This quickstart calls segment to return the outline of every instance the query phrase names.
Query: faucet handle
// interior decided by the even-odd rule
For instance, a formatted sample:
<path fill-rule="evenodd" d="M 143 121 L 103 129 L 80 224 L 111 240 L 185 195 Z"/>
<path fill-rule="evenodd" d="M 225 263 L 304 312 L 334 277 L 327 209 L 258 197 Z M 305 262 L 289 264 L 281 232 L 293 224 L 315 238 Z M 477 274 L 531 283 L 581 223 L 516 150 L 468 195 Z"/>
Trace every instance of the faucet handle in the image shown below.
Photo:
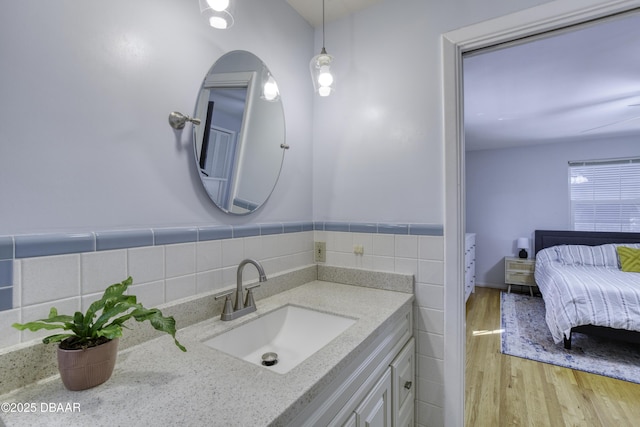
<path fill-rule="evenodd" d="M 216 296 L 215 295 L 214 299 L 217 300 L 223 297 L 225 297 L 224 306 L 223 310 L 222 315 L 228 315 L 233 313 L 233 309 L 231 299 L 231 295 L 236 291 L 230 291 Z"/>
<path fill-rule="evenodd" d="M 250 286 L 246 286 L 247 292 L 244 306 L 247 307 L 255 306 L 255 302 L 253 296 L 253 289 L 260 286 L 260 284 L 255 284 Z"/>

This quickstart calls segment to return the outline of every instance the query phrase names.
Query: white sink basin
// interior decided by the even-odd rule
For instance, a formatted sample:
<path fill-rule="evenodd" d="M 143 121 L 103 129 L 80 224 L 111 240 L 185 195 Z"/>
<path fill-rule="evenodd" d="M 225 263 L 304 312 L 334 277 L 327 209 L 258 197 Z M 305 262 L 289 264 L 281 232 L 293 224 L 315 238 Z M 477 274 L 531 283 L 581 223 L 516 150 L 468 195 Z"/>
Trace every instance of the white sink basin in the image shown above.
<path fill-rule="evenodd" d="M 262 356 L 267 353 L 272 352 L 277 354 L 277 363 L 265 368 L 281 374 L 286 373 L 327 344 L 343 332 L 357 320 L 354 319 L 291 305 L 286 305 L 203 342 L 208 346 L 262 367 Z"/>

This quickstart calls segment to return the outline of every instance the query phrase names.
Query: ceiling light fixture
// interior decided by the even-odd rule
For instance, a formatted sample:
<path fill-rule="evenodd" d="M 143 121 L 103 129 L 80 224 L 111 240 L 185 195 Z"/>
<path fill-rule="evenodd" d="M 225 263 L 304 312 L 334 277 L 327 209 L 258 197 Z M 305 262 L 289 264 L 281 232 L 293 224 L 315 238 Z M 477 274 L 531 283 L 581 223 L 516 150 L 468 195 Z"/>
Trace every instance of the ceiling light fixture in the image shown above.
<path fill-rule="evenodd" d="M 199 0 L 201 14 L 207 18 L 211 26 L 218 29 L 228 29 L 234 24 L 233 9 L 235 5 L 233 0 Z"/>
<path fill-rule="evenodd" d="M 320 54 L 314 56 L 310 62 L 310 69 L 315 92 L 324 97 L 329 95 L 335 91 L 335 79 L 330 68 L 333 60 L 332 56 L 327 54 L 325 47 L 325 1 L 323 0 L 322 3 L 322 48 Z"/>

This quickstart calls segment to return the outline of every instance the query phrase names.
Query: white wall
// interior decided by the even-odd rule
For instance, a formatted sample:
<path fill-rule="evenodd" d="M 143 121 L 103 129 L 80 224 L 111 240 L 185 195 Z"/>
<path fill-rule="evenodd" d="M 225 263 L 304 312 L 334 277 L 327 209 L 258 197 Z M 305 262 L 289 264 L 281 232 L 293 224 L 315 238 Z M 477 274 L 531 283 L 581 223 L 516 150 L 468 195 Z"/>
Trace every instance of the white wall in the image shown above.
<path fill-rule="evenodd" d="M 311 97 L 307 58 L 312 52 L 313 29 L 283 0 L 243 0 L 237 3 L 236 25 L 227 31 L 213 30 L 200 15 L 197 0 L 117 0 L 106 3 L 94 1 L 31 1 L 3 1 L 0 17 L 0 180 L 0 235 L 174 225 L 259 223 L 312 219 L 311 189 Z M 288 150 L 280 181 L 270 203 L 250 217 L 231 218 L 219 212 L 208 199 L 196 173 L 190 127 L 175 133 L 166 120 L 170 111 L 177 110 L 192 116 L 201 80 L 218 57 L 235 48 L 252 51 L 267 64 L 280 83 L 287 125 Z"/>
<path fill-rule="evenodd" d="M 478 285 L 504 286 L 504 271 L 503 256 L 516 256 L 515 240 L 519 237 L 529 237 L 531 241 L 530 257 L 533 253 L 533 232 L 537 229 L 570 229 L 570 213 L 568 179 L 568 161 L 587 160 L 636 156 L 640 153 L 637 138 L 628 137 L 602 140 L 594 139 L 576 142 L 561 142 L 517 148 L 473 151 L 466 152 L 466 209 L 467 231 L 476 233 L 476 276 Z"/>
<path fill-rule="evenodd" d="M 386 0 L 369 8 L 326 26 L 326 49 L 335 59 L 337 89 L 334 96 L 314 99 L 313 140 L 313 199 L 315 220 L 444 224 L 444 184 L 441 33 L 547 2 L 535 1 L 506 2 L 501 0 L 429 2 L 422 0 Z M 445 337 L 443 331 L 448 318 L 444 308 L 444 262 L 438 265 L 438 256 L 422 258 L 422 251 L 443 256 L 444 239 L 435 239 L 418 250 L 418 262 L 409 261 L 401 254 L 415 254 L 412 239 L 396 236 L 396 252 L 392 255 L 394 268 L 405 273 L 414 273 L 417 279 L 416 294 L 417 380 L 416 422 L 418 426 L 445 426 L 444 367 L 444 341 L 458 337 Z M 349 257 L 350 237 L 345 235 L 339 244 L 345 245 L 344 257 Z M 321 48 L 321 31 L 316 31 L 315 53 Z M 343 257 L 336 257 L 336 263 L 343 262 Z"/>
<path fill-rule="evenodd" d="M 335 56 L 336 96 L 314 100 L 314 219 L 319 220 L 443 223 L 444 184 L 442 133 L 441 33 L 545 2 L 538 0 L 507 2 L 499 0 L 430 2 L 421 0 L 388 0 L 339 21 L 327 24 L 325 45 L 328 53 Z M 321 32 L 316 32 L 316 51 L 321 48 Z"/>

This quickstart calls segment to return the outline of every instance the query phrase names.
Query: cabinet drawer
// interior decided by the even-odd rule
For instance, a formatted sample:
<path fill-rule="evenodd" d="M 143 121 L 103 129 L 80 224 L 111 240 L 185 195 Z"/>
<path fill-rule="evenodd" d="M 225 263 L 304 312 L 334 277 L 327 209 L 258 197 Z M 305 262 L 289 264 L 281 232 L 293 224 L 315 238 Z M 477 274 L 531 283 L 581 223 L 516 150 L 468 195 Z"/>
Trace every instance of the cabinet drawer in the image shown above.
<path fill-rule="evenodd" d="M 521 272 L 528 272 L 533 273 L 535 265 L 530 261 L 506 260 L 506 269 Z"/>
<path fill-rule="evenodd" d="M 534 277 L 532 273 L 518 272 L 511 271 L 506 274 L 505 278 L 505 282 L 509 284 L 534 285 L 535 285 Z"/>

